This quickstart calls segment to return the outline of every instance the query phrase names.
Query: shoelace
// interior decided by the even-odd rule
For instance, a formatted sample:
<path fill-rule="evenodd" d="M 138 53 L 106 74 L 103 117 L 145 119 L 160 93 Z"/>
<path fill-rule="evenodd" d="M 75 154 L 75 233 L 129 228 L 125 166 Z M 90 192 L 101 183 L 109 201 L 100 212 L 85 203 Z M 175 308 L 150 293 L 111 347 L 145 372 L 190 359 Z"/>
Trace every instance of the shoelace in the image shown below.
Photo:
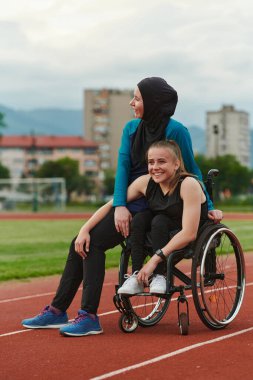
<path fill-rule="evenodd" d="M 41 317 L 42 316 L 49 311 L 49 306 L 46 306 L 41 312 L 38 316 Z"/>
<path fill-rule="evenodd" d="M 74 319 L 73 324 L 77 324 L 78 323 L 84 319 L 85 319 L 89 316 L 86 314 L 78 314 L 76 318 L 75 316 L 75 321 Z"/>
<path fill-rule="evenodd" d="M 138 271 L 135 271 L 132 275 L 128 274 L 125 274 L 124 277 L 126 279 L 124 283 L 125 284 L 130 281 L 132 277 L 133 279 L 133 276 L 136 277 L 138 273 Z"/>

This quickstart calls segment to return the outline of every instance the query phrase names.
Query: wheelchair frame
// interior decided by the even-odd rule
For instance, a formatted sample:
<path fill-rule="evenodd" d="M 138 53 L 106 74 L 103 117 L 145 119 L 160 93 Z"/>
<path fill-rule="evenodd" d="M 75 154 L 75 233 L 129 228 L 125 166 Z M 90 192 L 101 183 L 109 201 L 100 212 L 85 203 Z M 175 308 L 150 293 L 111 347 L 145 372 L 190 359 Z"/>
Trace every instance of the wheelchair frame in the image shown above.
<path fill-rule="evenodd" d="M 119 268 L 119 284 L 115 285 L 116 293 L 113 299 L 115 306 L 121 314 L 119 320 L 119 327 L 123 332 L 128 333 L 135 331 L 138 326 L 149 327 L 158 323 L 164 316 L 169 306 L 173 294 L 178 292 L 177 304 L 178 324 L 181 335 L 188 335 L 190 322 L 188 300 L 185 292 L 191 289 L 195 308 L 200 319 L 207 327 L 214 330 L 223 329 L 235 318 L 239 311 L 243 300 L 245 288 L 245 265 L 243 251 L 239 241 L 233 232 L 227 227 L 221 223 L 217 224 L 208 221 L 201 227 L 196 241 L 185 248 L 171 253 L 167 258 L 166 294 L 153 294 L 145 292 L 134 295 L 117 295 L 117 290 L 123 284 L 130 262 L 130 256 L 131 250 L 126 243 L 122 243 L 122 250 Z M 208 172 L 206 184 L 207 190 L 212 200 L 213 177 L 218 175 L 219 171 L 215 168 Z M 192 259 L 191 277 L 175 266 L 184 259 Z M 151 248 L 146 248 L 148 256 Z"/>

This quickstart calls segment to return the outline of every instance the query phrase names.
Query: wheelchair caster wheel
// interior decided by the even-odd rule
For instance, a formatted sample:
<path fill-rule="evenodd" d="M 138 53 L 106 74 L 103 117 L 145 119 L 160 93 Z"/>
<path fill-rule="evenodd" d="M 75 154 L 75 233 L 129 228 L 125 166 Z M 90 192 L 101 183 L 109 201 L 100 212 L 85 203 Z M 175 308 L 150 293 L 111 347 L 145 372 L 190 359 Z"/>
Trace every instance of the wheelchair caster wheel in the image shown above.
<path fill-rule="evenodd" d="M 179 326 L 181 335 L 188 335 L 189 330 L 188 317 L 186 313 L 181 313 L 179 316 Z"/>
<path fill-rule="evenodd" d="M 124 314 L 122 314 L 119 319 L 119 326 L 122 331 L 126 333 L 130 333 L 135 331 L 138 326 L 138 321 L 137 317 L 133 314 L 128 315 Z"/>

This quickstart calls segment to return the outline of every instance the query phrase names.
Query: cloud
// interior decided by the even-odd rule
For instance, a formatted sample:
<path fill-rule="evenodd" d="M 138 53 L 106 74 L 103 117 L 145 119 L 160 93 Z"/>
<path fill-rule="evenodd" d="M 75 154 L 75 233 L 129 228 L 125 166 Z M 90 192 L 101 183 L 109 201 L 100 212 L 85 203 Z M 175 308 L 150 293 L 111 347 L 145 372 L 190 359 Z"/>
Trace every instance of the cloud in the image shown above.
<path fill-rule="evenodd" d="M 191 118 L 190 122 L 195 123 L 203 122 L 203 116 L 206 109 L 219 107 L 222 103 L 235 103 L 249 111 L 252 88 L 253 49 L 251 41 L 253 33 L 252 17 L 253 3 L 249 0 L 214 0 L 209 3 L 198 0 L 153 0 L 149 1 L 81 0 L 10 0 L 1 4 L 0 25 L 0 33 L 6 37 L 0 41 L 0 102 L 7 105 L 27 108 L 51 106 L 74 107 L 82 107 L 83 88 L 102 87 L 133 88 L 138 81 L 144 77 L 152 75 L 163 76 L 178 90 L 180 100 L 178 112 L 183 119 Z"/>

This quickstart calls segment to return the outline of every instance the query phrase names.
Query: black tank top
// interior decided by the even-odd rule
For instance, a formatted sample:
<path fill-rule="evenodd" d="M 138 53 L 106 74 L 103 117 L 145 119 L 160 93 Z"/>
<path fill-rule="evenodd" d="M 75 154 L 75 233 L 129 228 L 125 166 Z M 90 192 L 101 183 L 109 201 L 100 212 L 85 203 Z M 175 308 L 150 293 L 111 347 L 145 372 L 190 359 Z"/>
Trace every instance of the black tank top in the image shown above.
<path fill-rule="evenodd" d="M 146 192 L 146 198 L 148 202 L 149 207 L 154 214 L 164 214 L 168 216 L 173 222 L 176 228 L 182 228 L 183 202 L 183 201 L 180 195 L 180 191 L 182 182 L 187 176 L 180 177 L 180 179 L 178 184 L 175 189 L 171 195 L 166 194 L 164 195 L 161 188 L 159 184 L 155 183 L 151 177 L 149 181 Z M 207 221 L 208 217 L 208 212 L 207 201 L 201 204 L 200 226 Z"/>

